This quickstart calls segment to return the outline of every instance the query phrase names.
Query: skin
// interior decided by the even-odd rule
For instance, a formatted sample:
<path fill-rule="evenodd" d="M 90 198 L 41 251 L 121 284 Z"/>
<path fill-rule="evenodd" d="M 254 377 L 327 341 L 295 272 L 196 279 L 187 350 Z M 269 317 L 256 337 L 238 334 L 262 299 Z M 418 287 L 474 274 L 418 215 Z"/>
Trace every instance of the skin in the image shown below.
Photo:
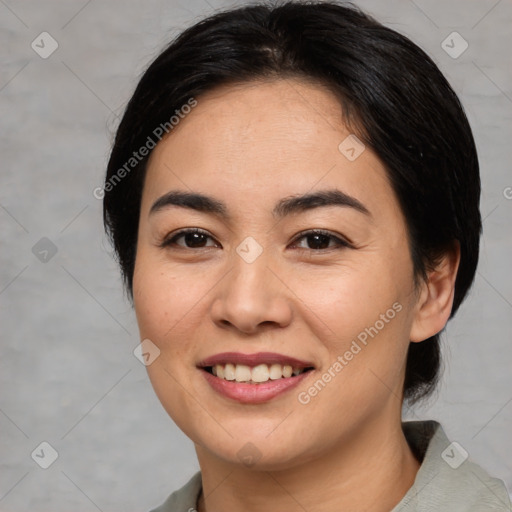
<path fill-rule="evenodd" d="M 421 463 L 414 458 L 401 429 L 401 405 L 408 342 L 420 342 L 440 331 L 449 319 L 459 255 L 458 250 L 449 251 L 427 280 L 415 288 L 404 219 L 380 159 L 368 148 L 352 163 L 337 148 L 351 132 L 342 121 L 341 106 L 331 92 L 317 84 L 281 79 L 221 87 L 198 98 L 198 106 L 152 151 L 143 192 L 133 286 L 135 307 L 141 339 L 149 338 L 160 350 L 160 355 L 147 369 L 153 386 L 166 411 L 195 445 L 202 474 L 203 491 L 198 504 L 199 512 L 262 511 L 269 509 L 324 512 L 344 510 L 390 511 L 411 487 Z M 249 353 L 272 351 L 313 362 L 315 369 L 298 387 L 262 404 L 241 404 L 215 393 L 195 365 L 206 357 L 225 351 Z M 369 210 L 370 216 L 349 207 L 321 207 L 276 219 L 271 212 L 281 198 L 335 188 L 355 198 Z M 305 391 L 345 353 L 359 333 L 371 326 L 396 302 L 403 308 L 308 404 L 299 403 L 298 394 Z M 231 216 L 230 221 L 211 214 L 174 206 L 149 214 L 152 203 L 171 190 L 202 193 L 224 202 Z M 296 238 L 302 230 L 325 229 L 334 237 L 350 239 L 352 247 L 337 247 L 335 239 L 327 239 L 327 248 L 319 248 L 311 237 Z M 164 248 L 159 245 L 180 229 L 197 227 L 208 232 L 199 248 L 182 237 Z M 254 262 L 248 264 L 235 250 L 248 235 L 254 238 L 264 250 Z M 250 441 L 260 458 L 254 465 L 246 466 L 237 453 Z"/>

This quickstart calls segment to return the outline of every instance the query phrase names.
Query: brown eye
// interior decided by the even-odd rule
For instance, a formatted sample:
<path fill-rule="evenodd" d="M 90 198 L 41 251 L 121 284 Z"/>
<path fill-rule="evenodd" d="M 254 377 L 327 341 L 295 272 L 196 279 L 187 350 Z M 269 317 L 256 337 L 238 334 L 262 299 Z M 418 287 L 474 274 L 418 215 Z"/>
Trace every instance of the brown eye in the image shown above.
<path fill-rule="evenodd" d="M 311 231 L 302 232 L 299 237 L 295 240 L 295 244 L 300 240 L 305 240 L 307 246 L 298 247 L 300 248 L 315 251 L 326 249 L 343 248 L 352 247 L 350 243 L 338 237 L 327 231 L 319 230 L 309 230 Z"/>
<path fill-rule="evenodd" d="M 218 246 L 214 243 L 208 246 L 208 239 L 213 240 L 211 236 L 207 232 L 197 229 L 184 229 L 164 241 L 161 245 L 163 247 L 175 246 L 192 249 L 211 247 Z M 183 240 L 183 242 L 178 243 L 179 240 Z"/>

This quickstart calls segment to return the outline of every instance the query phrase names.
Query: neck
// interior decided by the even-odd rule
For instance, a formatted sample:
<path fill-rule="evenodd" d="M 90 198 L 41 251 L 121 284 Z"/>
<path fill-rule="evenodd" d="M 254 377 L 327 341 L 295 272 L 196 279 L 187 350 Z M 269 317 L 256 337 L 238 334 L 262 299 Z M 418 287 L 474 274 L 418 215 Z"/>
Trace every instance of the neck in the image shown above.
<path fill-rule="evenodd" d="M 365 510 L 369 512 L 387 512 L 397 505 L 413 483 L 420 465 L 411 451 L 398 421 L 386 429 L 381 422 L 369 423 L 347 442 L 335 447 L 329 447 L 321 456 L 281 471 L 260 471 L 225 462 L 196 445 L 202 476 L 203 490 L 198 505 L 198 512 L 232 512 L 242 510 L 249 512 L 262 512 L 269 509 L 298 511 L 333 512 L 341 510 Z"/>

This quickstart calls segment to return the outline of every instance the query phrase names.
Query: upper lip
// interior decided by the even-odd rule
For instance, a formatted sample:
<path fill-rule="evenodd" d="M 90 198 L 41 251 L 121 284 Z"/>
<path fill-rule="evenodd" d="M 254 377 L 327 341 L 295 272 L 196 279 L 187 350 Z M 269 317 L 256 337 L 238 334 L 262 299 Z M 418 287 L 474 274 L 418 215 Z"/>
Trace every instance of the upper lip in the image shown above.
<path fill-rule="evenodd" d="M 223 352 L 209 357 L 200 362 L 197 366 L 203 368 L 213 366 L 219 364 L 225 364 L 229 363 L 246 365 L 252 367 L 262 364 L 274 364 L 289 365 L 295 368 L 301 369 L 315 366 L 310 362 L 300 360 L 296 358 L 277 353 L 267 352 L 262 352 L 251 354 L 247 354 L 236 352 Z"/>

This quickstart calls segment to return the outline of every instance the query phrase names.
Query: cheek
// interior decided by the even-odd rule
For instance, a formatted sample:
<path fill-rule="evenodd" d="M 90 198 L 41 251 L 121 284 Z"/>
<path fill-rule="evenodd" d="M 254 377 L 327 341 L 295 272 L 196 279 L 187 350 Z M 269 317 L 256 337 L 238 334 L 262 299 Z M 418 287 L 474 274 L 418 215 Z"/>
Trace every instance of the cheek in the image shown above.
<path fill-rule="evenodd" d="M 346 395 L 365 397 L 362 403 L 369 403 L 373 400 L 367 397 L 380 391 L 387 393 L 399 383 L 409 341 L 412 308 L 411 295 L 411 280 L 407 273 L 411 263 L 405 258 L 401 261 L 394 261 L 384 258 L 372 258 L 371 264 L 345 269 L 339 272 L 330 271 L 325 275 L 301 284 L 296 294 L 304 300 L 304 313 L 309 310 L 312 319 L 316 317 L 315 321 L 310 322 L 310 327 L 316 324 L 318 331 L 314 334 L 322 341 L 327 351 L 326 370 L 330 369 L 337 378 L 325 377 L 337 382 L 329 387 L 333 394 L 328 399 L 337 402 L 350 402 Z M 341 356 L 343 369 L 337 366 L 338 371 L 332 367 Z"/>
<path fill-rule="evenodd" d="M 184 271 L 183 266 L 179 269 L 150 257 L 142 252 L 137 257 L 133 282 L 135 310 L 141 336 L 149 338 L 162 349 L 170 349 L 166 340 L 180 338 L 177 334 L 194 316 L 201 307 L 201 299 L 205 297 L 210 287 L 206 277 L 192 271 Z"/>
<path fill-rule="evenodd" d="M 355 265 L 337 270 L 330 269 L 323 273 L 311 274 L 308 279 L 295 284 L 294 288 L 297 296 L 303 300 L 304 306 L 312 311 L 324 325 L 325 330 L 335 342 L 337 338 L 344 340 L 355 336 L 366 327 L 372 325 L 397 301 L 401 301 L 404 293 L 408 288 L 406 280 L 401 276 L 395 276 L 395 271 L 383 262 L 375 258 L 369 264 L 361 265 Z"/>
<path fill-rule="evenodd" d="M 141 250 L 137 256 L 133 279 L 134 305 L 141 339 L 149 339 L 160 349 L 160 354 L 146 369 L 152 385 L 157 396 L 167 412 L 181 429 L 191 437 L 194 432 L 189 432 L 194 416 L 201 417 L 202 411 L 188 393 L 183 392 L 184 386 L 188 381 L 189 377 L 188 373 L 194 352 L 197 348 L 196 342 L 190 334 L 190 322 L 198 322 L 200 315 L 200 297 L 204 295 L 204 288 L 208 286 L 202 279 L 191 279 L 189 275 L 174 271 Z"/>

